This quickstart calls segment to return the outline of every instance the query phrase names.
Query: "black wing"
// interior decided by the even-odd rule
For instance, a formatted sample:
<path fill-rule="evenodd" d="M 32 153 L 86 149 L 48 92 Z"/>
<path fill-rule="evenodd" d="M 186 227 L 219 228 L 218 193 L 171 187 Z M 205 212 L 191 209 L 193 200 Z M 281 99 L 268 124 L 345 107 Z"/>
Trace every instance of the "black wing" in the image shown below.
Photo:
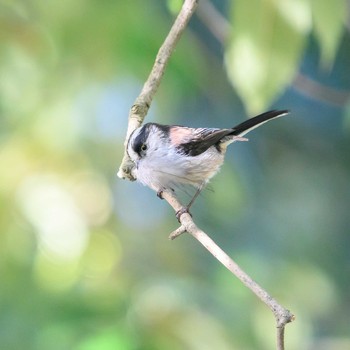
<path fill-rule="evenodd" d="M 203 153 L 209 148 L 214 145 L 218 145 L 221 139 L 228 135 L 232 133 L 232 129 L 225 129 L 203 128 L 193 129 L 191 137 L 191 141 L 182 143 L 176 147 L 181 152 L 189 156 L 197 156 Z M 220 151 L 219 146 L 217 151 Z"/>

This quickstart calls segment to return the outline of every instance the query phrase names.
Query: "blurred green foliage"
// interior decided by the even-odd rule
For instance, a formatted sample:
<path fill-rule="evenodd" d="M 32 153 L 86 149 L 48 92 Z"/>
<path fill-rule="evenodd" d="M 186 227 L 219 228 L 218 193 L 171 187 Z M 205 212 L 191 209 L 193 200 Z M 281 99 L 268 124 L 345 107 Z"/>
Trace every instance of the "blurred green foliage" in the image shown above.
<path fill-rule="evenodd" d="M 324 68 L 332 65 L 344 30 L 347 14 L 347 0 L 282 0 L 254 0 L 250 1 L 240 0 L 234 0 L 232 7 L 232 30 L 226 56 L 226 65 L 231 83 L 237 90 L 249 112 L 256 113 L 268 107 L 277 95 L 281 94 L 297 72 L 304 50 L 305 45 L 311 32 L 314 31 L 321 50 L 321 63 Z"/>
<path fill-rule="evenodd" d="M 149 72 L 158 49 L 173 21 L 177 1 L 55 0 L 1 0 L 0 8 L 0 349 L 13 350 L 202 349 L 272 349 L 275 341 L 274 320 L 269 311 L 196 242 L 186 235 L 170 243 L 166 237 L 177 225 L 174 213 L 147 188 L 117 179 L 116 172 L 121 159 L 128 112 Z M 349 105 L 339 103 L 338 95 L 347 96 L 350 89 L 350 34 L 344 30 L 345 1 L 270 1 L 222 1 L 212 2 L 232 26 L 237 41 L 247 33 L 257 57 L 249 57 L 248 62 L 257 62 L 261 68 L 231 67 L 227 78 L 223 63 L 232 54 L 237 61 L 245 57 L 233 41 L 224 47 L 196 15 L 175 51 L 147 119 L 189 125 L 227 127 L 244 120 L 244 109 L 257 109 L 276 99 L 271 108 L 289 108 L 292 115 L 261 128 L 250 135 L 250 142 L 235 145 L 228 153 L 227 162 L 208 190 L 197 201 L 193 211 L 197 223 L 207 232 L 255 279 L 296 314 L 297 320 L 286 328 L 287 349 L 349 349 L 350 276 L 349 229 L 350 177 Z M 295 70 L 315 82 L 313 87 L 292 83 Z M 298 35 L 280 17 L 282 12 L 301 22 Z M 245 94 L 244 89 L 256 80 L 256 69 L 263 70 L 264 78 Z M 270 22 L 269 30 L 256 37 L 256 32 L 266 26 Z M 312 19 L 302 11 L 312 11 Z M 232 89 L 230 80 L 236 83 L 236 90 Z"/>

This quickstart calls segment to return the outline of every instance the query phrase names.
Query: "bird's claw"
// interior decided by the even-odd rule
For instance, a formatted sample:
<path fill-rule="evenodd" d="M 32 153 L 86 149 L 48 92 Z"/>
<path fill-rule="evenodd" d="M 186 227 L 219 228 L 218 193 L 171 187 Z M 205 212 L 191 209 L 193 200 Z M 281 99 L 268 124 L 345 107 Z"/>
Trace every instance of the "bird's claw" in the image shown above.
<path fill-rule="evenodd" d="M 162 188 L 158 190 L 157 193 L 157 197 L 161 198 L 159 199 L 164 199 L 163 194 L 164 191 L 166 191 L 166 188 Z M 172 188 L 168 188 L 173 192 L 174 192 L 176 191 Z"/>
<path fill-rule="evenodd" d="M 189 208 L 187 207 L 182 207 L 181 209 L 177 211 L 175 215 L 176 215 L 176 217 L 179 222 L 180 223 L 181 223 L 180 220 L 181 216 L 186 213 L 190 215 L 192 218 L 192 214 L 189 212 Z"/>

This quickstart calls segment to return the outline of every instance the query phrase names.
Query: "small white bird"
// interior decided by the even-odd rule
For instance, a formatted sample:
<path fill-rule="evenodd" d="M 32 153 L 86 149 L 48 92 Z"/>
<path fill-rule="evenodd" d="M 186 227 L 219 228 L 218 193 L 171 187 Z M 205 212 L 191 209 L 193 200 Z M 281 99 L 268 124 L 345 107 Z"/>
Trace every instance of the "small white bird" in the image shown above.
<path fill-rule="evenodd" d="M 128 141 L 127 150 L 129 156 L 135 164 L 134 174 L 138 181 L 156 191 L 158 196 L 162 199 L 162 192 L 166 189 L 174 190 L 181 185 L 192 185 L 198 190 L 187 206 L 176 213 L 178 220 L 183 213 L 187 212 L 200 192 L 218 171 L 223 163 L 227 146 L 236 141 L 248 141 L 243 136 L 255 128 L 272 119 L 288 114 L 288 110 L 273 110 L 249 119 L 230 129 L 206 128 L 192 128 L 175 125 L 163 125 L 155 123 L 148 123 L 137 129 L 132 133 Z"/>

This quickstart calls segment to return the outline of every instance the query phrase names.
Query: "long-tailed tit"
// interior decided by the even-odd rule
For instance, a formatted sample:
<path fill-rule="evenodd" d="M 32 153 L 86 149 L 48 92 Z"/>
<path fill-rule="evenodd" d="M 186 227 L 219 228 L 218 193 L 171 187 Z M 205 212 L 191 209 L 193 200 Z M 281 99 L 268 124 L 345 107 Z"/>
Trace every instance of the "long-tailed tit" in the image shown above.
<path fill-rule="evenodd" d="M 130 136 L 127 147 L 128 155 L 135 164 L 134 174 L 139 182 L 157 191 L 159 198 L 165 189 L 175 190 L 179 185 L 192 185 L 198 190 L 187 206 L 177 213 L 178 220 L 183 213 L 187 212 L 200 192 L 218 171 L 223 163 L 227 146 L 236 141 L 248 141 L 243 136 L 255 128 L 272 119 L 288 114 L 287 110 L 273 110 L 247 120 L 232 128 L 227 129 L 209 128 L 192 128 L 175 125 L 163 125 L 155 123 L 148 123 L 137 129 Z"/>

